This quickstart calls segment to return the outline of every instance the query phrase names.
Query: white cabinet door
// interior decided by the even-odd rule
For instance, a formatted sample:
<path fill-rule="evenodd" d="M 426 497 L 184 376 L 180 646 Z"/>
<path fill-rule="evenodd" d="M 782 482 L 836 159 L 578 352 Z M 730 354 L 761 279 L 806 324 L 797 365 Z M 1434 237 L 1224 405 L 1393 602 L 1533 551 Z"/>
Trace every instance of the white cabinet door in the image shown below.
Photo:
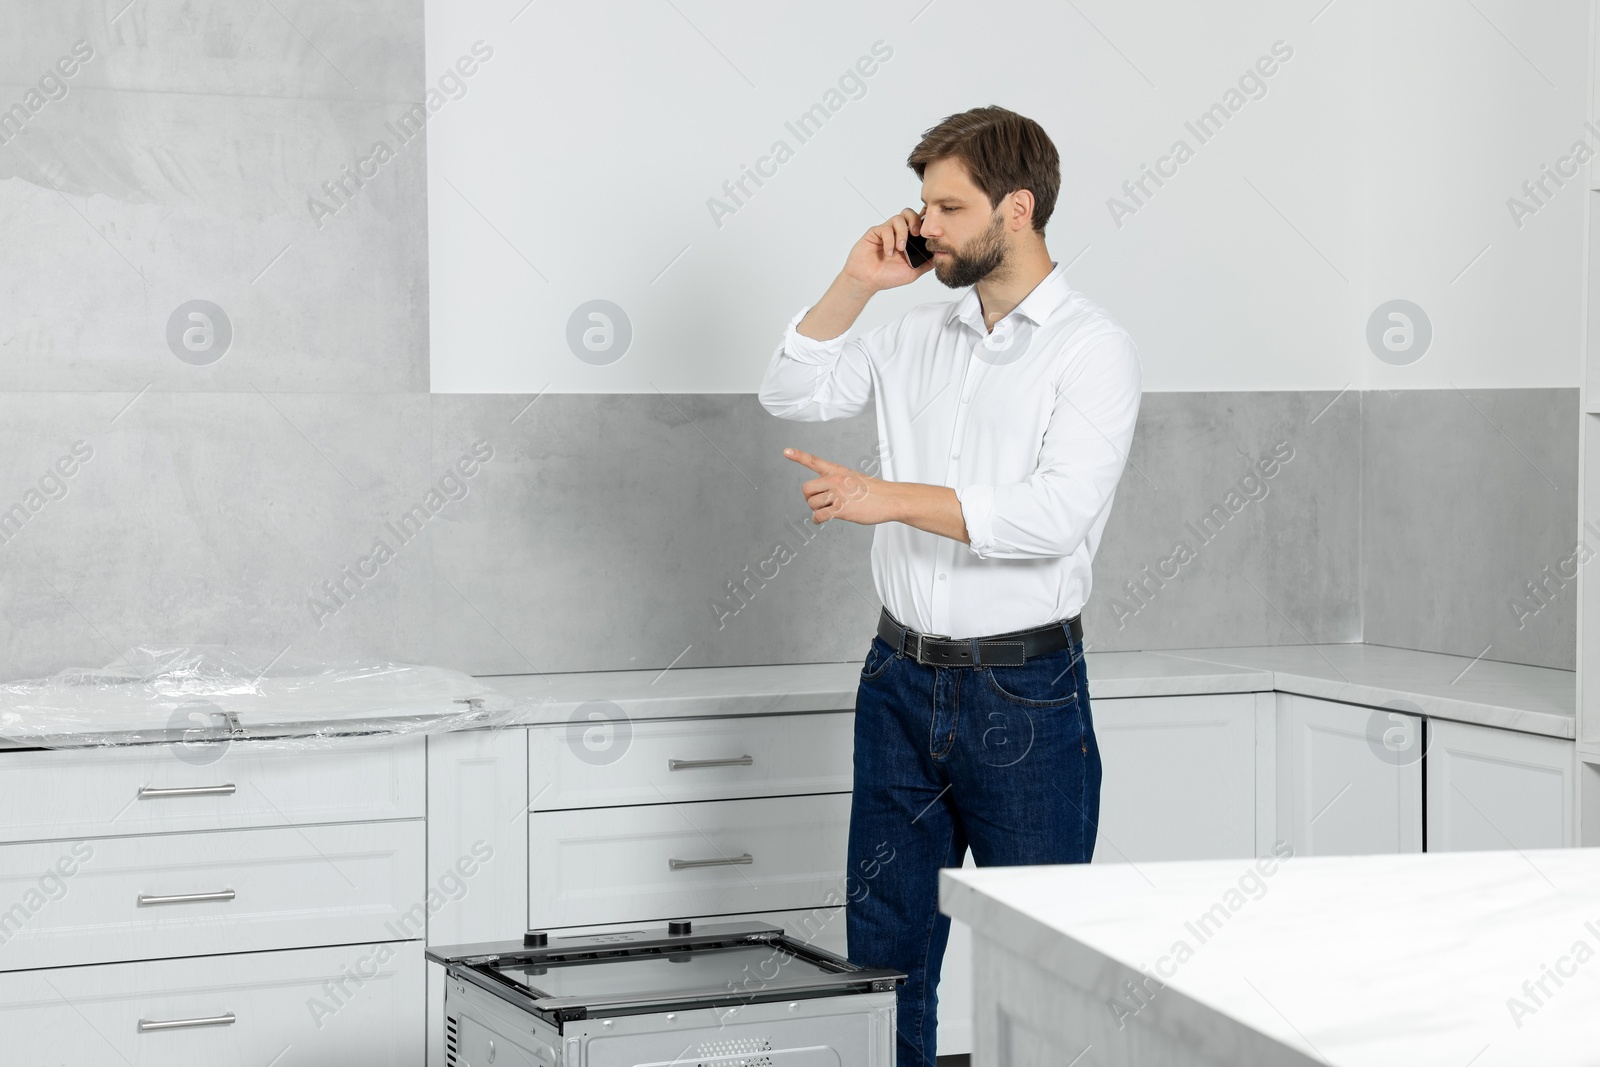
<path fill-rule="evenodd" d="M 1574 823 L 1576 755 L 1574 742 L 1500 729 L 1431 719 L 1427 763 L 1427 851 L 1530 849 L 1568 847 L 1576 844 Z"/>
<path fill-rule="evenodd" d="M 1278 697 L 1277 748 L 1278 833 L 1300 856 L 1418 852 L 1422 850 L 1422 719 L 1415 715 L 1280 693 Z"/>
<path fill-rule="evenodd" d="M 536 813 L 530 814 L 530 926 L 546 927 L 669 919 L 688 915 L 787 910 L 843 903 L 850 794 L 826 794 L 815 796 L 749 799 Z"/>
<path fill-rule="evenodd" d="M 472 730 L 438 735 L 428 738 L 428 847 L 427 886 L 431 898 L 426 939 L 433 945 L 505 940 L 522 936 L 527 913 L 528 729 L 520 727 L 495 730 Z"/>
<path fill-rule="evenodd" d="M 428 844 L 427 881 L 430 905 L 437 905 L 427 922 L 429 944 L 442 945 L 517 939 L 524 933 L 528 907 L 528 728 L 513 728 L 454 732 L 428 737 Z M 445 1067 L 443 968 L 428 966 L 428 1065 Z"/>
<path fill-rule="evenodd" d="M 1218 694 L 1095 700 L 1091 705 L 1103 771 L 1095 863 L 1250 857 L 1256 854 L 1256 719 L 1254 694 Z"/>
<path fill-rule="evenodd" d="M 0 974 L 0 1028 L 6 1064 L 84 1067 L 325 1067 L 336 1064 L 381 1067 L 418 1067 L 422 1063 L 423 961 L 420 940 L 30 971 Z"/>

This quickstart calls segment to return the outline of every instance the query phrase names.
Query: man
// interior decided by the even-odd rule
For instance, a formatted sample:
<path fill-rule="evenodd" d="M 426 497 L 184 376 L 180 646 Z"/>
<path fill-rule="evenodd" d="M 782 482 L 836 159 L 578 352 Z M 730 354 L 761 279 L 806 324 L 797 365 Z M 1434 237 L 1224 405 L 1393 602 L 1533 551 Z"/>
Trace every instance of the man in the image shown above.
<path fill-rule="evenodd" d="M 1140 396 L 1139 354 L 1127 333 L 1069 283 L 1047 251 L 1043 235 L 1060 187 L 1057 149 L 1038 123 L 999 107 L 984 107 L 951 116 L 927 132 L 907 160 L 922 182 L 923 213 L 908 209 L 863 234 L 822 299 L 794 316 L 764 376 L 760 401 L 773 415 L 805 421 L 849 417 L 875 400 L 882 474 L 875 478 L 793 449 L 784 453 L 818 475 L 802 487 L 817 525 L 834 518 L 876 526 L 871 560 L 883 614 L 865 660 L 856 705 L 853 802 L 847 854 L 853 891 L 847 913 L 848 954 L 859 965 L 894 967 L 910 976 L 899 997 L 898 1064 L 933 1065 L 937 979 L 950 925 L 937 906 L 937 870 L 961 865 L 969 845 L 979 866 L 1088 862 L 1095 844 L 1101 769 L 1090 711 L 1079 613 L 1090 592 L 1090 567 L 1133 434 Z M 911 283 L 930 271 L 948 288 L 974 287 L 953 303 L 928 303 L 854 340 L 844 336 L 875 292 Z M 908 236 L 923 237 L 934 259 L 914 268 L 905 254 Z"/>

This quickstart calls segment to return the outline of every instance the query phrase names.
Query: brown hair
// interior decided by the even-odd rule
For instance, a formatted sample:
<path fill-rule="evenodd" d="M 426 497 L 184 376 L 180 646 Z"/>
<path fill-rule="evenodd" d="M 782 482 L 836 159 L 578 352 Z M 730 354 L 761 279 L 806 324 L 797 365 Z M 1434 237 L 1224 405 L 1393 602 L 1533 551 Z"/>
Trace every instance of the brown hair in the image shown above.
<path fill-rule="evenodd" d="M 922 180 L 927 164 L 952 157 L 961 161 L 974 182 L 989 199 L 992 210 L 1006 194 L 1025 188 L 1034 194 L 1033 229 L 1042 234 L 1055 206 L 1060 184 L 1059 156 L 1053 143 L 1039 123 L 999 106 L 987 106 L 952 115 L 926 131 L 906 162 Z"/>

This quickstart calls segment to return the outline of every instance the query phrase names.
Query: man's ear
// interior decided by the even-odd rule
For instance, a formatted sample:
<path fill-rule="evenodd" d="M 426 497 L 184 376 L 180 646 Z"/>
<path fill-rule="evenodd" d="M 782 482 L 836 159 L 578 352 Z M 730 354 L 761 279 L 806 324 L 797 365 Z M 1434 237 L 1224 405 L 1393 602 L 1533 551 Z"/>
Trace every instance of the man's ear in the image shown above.
<path fill-rule="evenodd" d="M 1029 190 L 1025 188 L 1016 190 L 1009 195 L 1012 201 L 1008 214 L 1008 227 L 1015 232 L 1031 227 L 1031 223 L 1035 201 L 1034 194 Z"/>

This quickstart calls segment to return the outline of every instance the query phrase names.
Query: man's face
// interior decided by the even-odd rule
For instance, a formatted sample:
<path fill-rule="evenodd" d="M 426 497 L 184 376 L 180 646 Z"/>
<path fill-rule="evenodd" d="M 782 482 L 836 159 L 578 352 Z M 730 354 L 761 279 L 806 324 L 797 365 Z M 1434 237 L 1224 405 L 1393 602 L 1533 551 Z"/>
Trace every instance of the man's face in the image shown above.
<path fill-rule="evenodd" d="M 992 209 L 987 198 L 971 180 L 959 160 L 945 159 L 930 163 L 925 170 L 922 190 L 925 208 L 921 231 L 934 255 L 934 274 L 940 282 L 950 288 L 962 288 L 973 285 L 994 273 L 1004 265 L 1009 251 L 1009 241 L 1003 215 L 1009 199 Z"/>

